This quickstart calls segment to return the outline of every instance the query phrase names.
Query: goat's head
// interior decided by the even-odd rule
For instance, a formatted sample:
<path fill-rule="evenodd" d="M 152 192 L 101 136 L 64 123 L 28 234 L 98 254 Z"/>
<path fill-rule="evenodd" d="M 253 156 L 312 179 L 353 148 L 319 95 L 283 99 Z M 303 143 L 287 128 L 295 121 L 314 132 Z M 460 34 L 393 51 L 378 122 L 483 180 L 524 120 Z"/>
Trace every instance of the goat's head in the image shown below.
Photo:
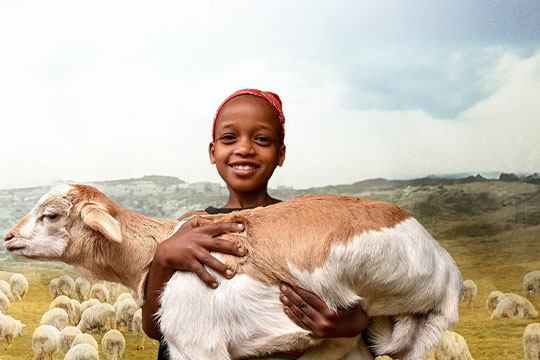
<path fill-rule="evenodd" d="M 79 229 L 89 228 L 100 233 L 108 240 L 119 243 L 122 239 L 119 224 L 109 212 L 106 205 L 108 199 L 96 189 L 85 185 L 70 185 L 66 184 L 55 187 L 42 197 L 33 209 L 25 216 L 5 235 L 4 244 L 10 254 L 22 256 L 33 259 L 46 260 L 59 260 L 72 239 L 70 233 L 70 229 Z"/>

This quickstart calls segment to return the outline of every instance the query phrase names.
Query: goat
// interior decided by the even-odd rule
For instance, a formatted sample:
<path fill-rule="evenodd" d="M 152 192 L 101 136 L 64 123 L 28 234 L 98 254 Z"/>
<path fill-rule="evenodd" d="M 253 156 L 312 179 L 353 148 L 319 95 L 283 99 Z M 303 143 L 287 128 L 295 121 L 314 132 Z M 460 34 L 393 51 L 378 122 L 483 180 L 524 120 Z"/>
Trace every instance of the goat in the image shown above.
<path fill-rule="evenodd" d="M 227 359 L 266 354 L 276 350 L 307 350 L 300 359 L 340 359 L 345 356 L 357 359 L 373 359 L 361 336 L 348 339 L 317 339 L 294 323 L 284 312 L 279 299 L 279 283 L 283 281 L 315 293 L 333 310 L 359 305 L 373 319 L 367 330 L 372 342 L 372 350 L 378 355 L 387 354 L 407 360 L 418 359 L 439 341 L 443 333 L 458 317 L 458 304 L 463 291 L 463 281 L 453 259 L 412 216 L 394 204 L 353 197 L 332 195 L 308 195 L 269 206 L 207 217 L 214 222 L 242 222 L 245 229 L 242 233 L 225 234 L 220 237 L 248 249 L 248 256 L 242 257 L 211 253 L 238 274 L 229 280 L 211 271 L 221 284 L 217 289 L 210 289 L 192 273 L 176 271 L 160 295 L 159 324 L 173 359 Z M 6 235 L 4 244 L 10 254 L 41 260 L 62 261 L 72 265 L 82 275 L 121 283 L 131 288 L 141 300 L 148 269 L 158 243 L 172 235 L 180 227 L 177 221 L 149 218 L 119 207 L 96 189 L 90 186 L 69 184 L 56 187 L 43 196 L 35 207 Z"/>

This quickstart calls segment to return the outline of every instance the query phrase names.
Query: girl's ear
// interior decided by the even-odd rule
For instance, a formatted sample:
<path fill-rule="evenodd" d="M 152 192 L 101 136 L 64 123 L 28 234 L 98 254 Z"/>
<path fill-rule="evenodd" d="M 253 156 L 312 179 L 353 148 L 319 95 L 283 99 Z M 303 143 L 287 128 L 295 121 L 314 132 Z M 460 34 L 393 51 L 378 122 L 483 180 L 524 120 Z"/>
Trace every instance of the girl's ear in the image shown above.
<path fill-rule="evenodd" d="M 210 142 L 209 147 L 209 156 L 211 164 L 215 164 L 215 159 L 214 154 L 215 148 L 215 144 L 214 142 Z"/>
<path fill-rule="evenodd" d="M 285 159 L 286 147 L 284 144 L 282 144 L 279 150 L 278 166 L 280 166 L 281 167 Z"/>

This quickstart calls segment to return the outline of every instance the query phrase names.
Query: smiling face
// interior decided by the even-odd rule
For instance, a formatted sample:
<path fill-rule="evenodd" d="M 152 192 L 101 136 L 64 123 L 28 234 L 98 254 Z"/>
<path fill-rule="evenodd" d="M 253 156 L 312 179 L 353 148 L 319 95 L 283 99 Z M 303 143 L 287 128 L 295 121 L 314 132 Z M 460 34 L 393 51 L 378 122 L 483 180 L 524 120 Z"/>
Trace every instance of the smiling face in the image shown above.
<path fill-rule="evenodd" d="M 243 95 L 234 98 L 227 102 L 220 111 L 215 124 L 215 140 L 209 144 L 209 153 L 211 162 L 216 165 L 217 171 L 226 183 L 230 192 L 244 193 L 251 192 L 266 192 L 267 184 L 276 166 L 281 166 L 285 157 L 285 145 L 280 143 L 280 125 L 275 110 L 263 99 L 249 95 Z"/>

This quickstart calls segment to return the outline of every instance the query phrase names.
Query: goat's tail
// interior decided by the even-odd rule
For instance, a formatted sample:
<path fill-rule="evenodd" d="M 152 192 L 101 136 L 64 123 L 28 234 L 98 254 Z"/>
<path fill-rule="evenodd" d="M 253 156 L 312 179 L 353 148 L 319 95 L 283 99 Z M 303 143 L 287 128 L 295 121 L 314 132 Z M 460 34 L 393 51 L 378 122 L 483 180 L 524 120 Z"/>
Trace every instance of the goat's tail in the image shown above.
<path fill-rule="evenodd" d="M 393 358 L 401 360 L 417 360 L 422 358 L 424 354 L 438 342 L 441 337 L 443 332 L 448 328 L 448 322 L 438 314 L 431 313 L 427 315 L 406 315 L 396 316 L 392 318 L 375 318 L 368 331 L 368 335 L 371 340 L 372 345 L 371 347 L 376 355 L 389 355 Z"/>
<path fill-rule="evenodd" d="M 368 329 L 368 336 L 371 341 L 373 351 L 378 355 L 389 355 L 396 359 L 405 360 L 417 360 L 422 358 L 424 354 L 437 344 L 440 340 L 444 331 L 448 329 L 453 322 L 457 321 L 458 315 L 458 304 L 461 296 L 462 288 L 458 286 L 455 291 L 449 290 L 441 304 L 440 309 L 431 311 L 426 314 L 410 314 L 391 317 L 374 318 Z"/>

